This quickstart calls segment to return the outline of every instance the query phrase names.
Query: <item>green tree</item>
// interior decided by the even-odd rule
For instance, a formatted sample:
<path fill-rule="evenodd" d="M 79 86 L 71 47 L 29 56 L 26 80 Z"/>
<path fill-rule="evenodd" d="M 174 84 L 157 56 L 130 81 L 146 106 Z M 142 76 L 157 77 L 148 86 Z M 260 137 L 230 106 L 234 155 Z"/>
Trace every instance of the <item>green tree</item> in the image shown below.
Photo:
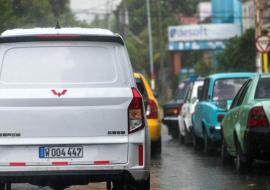
<path fill-rule="evenodd" d="M 230 40 L 227 45 L 224 51 L 219 54 L 218 57 L 219 64 L 217 68 L 217 71 L 221 72 L 236 71 L 234 72 L 247 71 L 254 72 L 256 68 L 255 65 L 256 50 L 255 47 L 255 33 L 254 29 L 249 29 L 249 30 L 245 32 L 245 34 L 240 37 L 237 37 Z"/>
<path fill-rule="evenodd" d="M 59 20 L 61 27 L 70 26 L 86 26 L 86 24 L 76 20 L 69 7 L 69 0 L 0 0 L 0 21 L 1 23 L 0 28 L 0 32 L 1 32 L 7 29 L 18 28 L 41 27 L 54 27 Z"/>
<path fill-rule="evenodd" d="M 200 76 L 205 77 L 209 75 L 214 73 L 215 72 L 215 68 L 210 64 L 205 62 L 198 62 L 194 67 L 194 68 L 196 75 Z"/>

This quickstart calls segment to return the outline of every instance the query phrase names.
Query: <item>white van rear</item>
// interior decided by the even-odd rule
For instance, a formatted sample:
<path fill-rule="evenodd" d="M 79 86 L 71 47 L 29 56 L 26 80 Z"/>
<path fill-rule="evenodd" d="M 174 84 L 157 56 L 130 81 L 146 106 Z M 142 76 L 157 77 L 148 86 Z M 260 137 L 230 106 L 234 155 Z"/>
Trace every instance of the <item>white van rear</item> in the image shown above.
<path fill-rule="evenodd" d="M 0 85 L 0 178 L 3 188 L 9 188 L 8 184 L 18 182 L 28 182 L 39 185 L 50 185 L 56 188 L 77 184 L 84 184 L 94 181 L 108 181 L 108 190 L 112 181 L 114 189 L 128 184 L 139 189 L 149 189 L 149 139 L 142 103 L 142 99 L 136 88 L 130 62 L 122 38 L 106 30 L 67 28 L 65 29 L 30 29 L 5 31 L 0 38 L 0 54 L 1 62 Z"/>

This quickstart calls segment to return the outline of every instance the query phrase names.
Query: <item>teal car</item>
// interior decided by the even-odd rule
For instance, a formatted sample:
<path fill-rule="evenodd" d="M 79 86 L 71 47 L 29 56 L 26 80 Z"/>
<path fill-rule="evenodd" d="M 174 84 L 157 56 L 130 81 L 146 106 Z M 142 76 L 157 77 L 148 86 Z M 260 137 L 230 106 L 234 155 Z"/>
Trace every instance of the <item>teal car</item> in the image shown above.
<path fill-rule="evenodd" d="M 235 158 L 235 165 L 238 172 L 248 171 L 251 168 L 253 159 L 270 160 L 270 126 L 269 122 L 270 118 L 270 75 L 258 75 L 247 81 L 238 92 L 234 100 L 228 113 L 224 118 L 222 122 L 222 146 L 221 157 L 223 162 L 226 163 L 231 157 Z"/>
<path fill-rule="evenodd" d="M 193 134 L 193 145 L 195 149 L 202 148 L 205 153 L 209 153 L 216 150 L 219 146 L 221 141 L 221 127 L 220 123 L 226 113 L 227 110 L 230 106 L 233 99 L 239 90 L 242 86 L 250 77 L 254 76 L 254 73 L 224 73 L 222 74 L 215 74 L 208 77 L 204 80 L 204 84 L 200 94 L 199 95 L 199 103 L 195 106 L 195 111 L 192 118 L 193 126 L 192 130 Z"/>

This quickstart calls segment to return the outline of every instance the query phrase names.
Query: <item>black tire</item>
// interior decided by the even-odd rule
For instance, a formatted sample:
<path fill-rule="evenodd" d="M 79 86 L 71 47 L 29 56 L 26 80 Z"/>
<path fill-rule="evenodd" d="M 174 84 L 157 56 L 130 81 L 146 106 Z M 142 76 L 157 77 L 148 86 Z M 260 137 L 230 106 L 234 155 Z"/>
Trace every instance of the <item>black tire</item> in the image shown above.
<path fill-rule="evenodd" d="M 181 145 L 185 144 L 185 139 L 183 138 L 185 138 L 180 132 L 179 137 L 179 142 Z"/>
<path fill-rule="evenodd" d="M 1 183 L 0 186 L 0 190 L 11 190 L 11 183 Z"/>
<path fill-rule="evenodd" d="M 63 186 L 49 186 L 54 190 L 63 190 L 67 188 Z"/>
<path fill-rule="evenodd" d="M 186 128 L 185 130 L 185 134 L 186 134 L 184 137 L 184 143 L 186 146 L 190 146 L 188 145 L 192 144 L 192 136 L 191 132 L 188 132 Z"/>
<path fill-rule="evenodd" d="M 236 171 L 240 174 L 244 174 L 250 171 L 251 170 L 253 161 L 252 158 L 248 157 L 248 156 L 243 154 L 241 147 L 239 143 L 240 142 L 236 142 L 236 152 L 235 165 Z"/>
<path fill-rule="evenodd" d="M 171 135 L 173 139 L 177 139 L 179 136 L 179 130 L 174 129 L 173 131 L 172 129 Z"/>
<path fill-rule="evenodd" d="M 220 154 L 222 163 L 224 165 L 230 164 L 231 163 L 233 159 L 232 160 L 232 156 L 230 156 L 227 149 L 227 145 L 225 140 L 222 136 L 221 152 Z"/>
<path fill-rule="evenodd" d="M 160 155 L 162 152 L 162 139 L 160 138 L 159 140 L 155 142 L 151 142 L 151 153 L 155 155 Z"/>
<path fill-rule="evenodd" d="M 207 154 L 211 153 L 211 142 L 209 138 L 208 137 L 206 132 L 204 132 L 203 141 L 203 151 L 206 155 Z"/>
<path fill-rule="evenodd" d="M 197 151 L 200 149 L 200 141 L 199 143 L 200 139 L 199 138 L 194 135 L 196 134 L 193 134 L 192 137 L 192 142 L 194 150 Z"/>
<path fill-rule="evenodd" d="M 150 175 L 149 178 L 147 180 L 143 181 L 136 181 L 134 187 L 135 185 L 135 189 L 138 190 L 150 190 Z"/>

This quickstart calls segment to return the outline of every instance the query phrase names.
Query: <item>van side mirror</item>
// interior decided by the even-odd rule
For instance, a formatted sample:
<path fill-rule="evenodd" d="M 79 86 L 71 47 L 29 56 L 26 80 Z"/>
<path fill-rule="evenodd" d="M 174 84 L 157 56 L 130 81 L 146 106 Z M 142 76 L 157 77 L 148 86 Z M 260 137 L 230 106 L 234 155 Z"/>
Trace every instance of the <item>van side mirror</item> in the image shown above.
<path fill-rule="evenodd" d="M 202 95 L 203 90 L 203 86 L 199 86 L 201 87 L 198 87 L 197 96 L 199 101 L 203 100 L 202 99 L 203 93 Z"/>

